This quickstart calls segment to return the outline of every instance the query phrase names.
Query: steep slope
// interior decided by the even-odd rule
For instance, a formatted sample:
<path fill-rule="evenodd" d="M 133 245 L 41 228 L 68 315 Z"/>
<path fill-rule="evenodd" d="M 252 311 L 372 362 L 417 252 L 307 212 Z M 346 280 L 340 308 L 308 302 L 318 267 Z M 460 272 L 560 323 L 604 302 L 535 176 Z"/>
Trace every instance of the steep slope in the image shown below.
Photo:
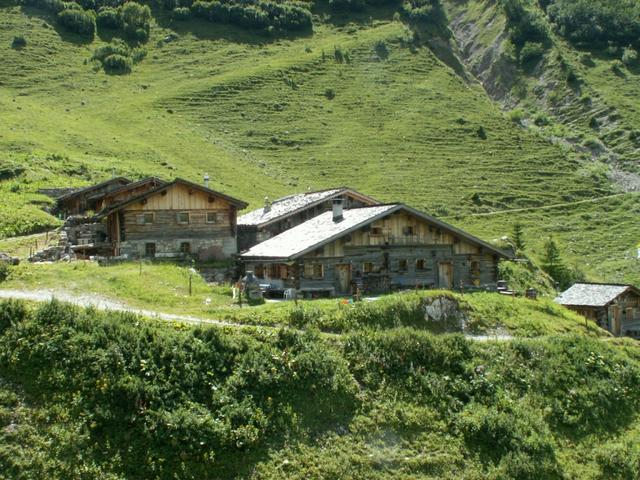
<path fill-rule="evenodd" d="M 333 478 L 374 479 L 581 478 L 586 480 L 639 477 L 639 409 L 640 359 L 633 341 L 593 339 L 579 333 L 506 341 L 473 342 L 460 335 L 438 335 L 407 328 L 384 331 L 356 331 L 348 335 L 327 337 L 311 332 L 218 329 L 165 324 L 123 314 L 78 310 L 54 301 L 32 311 L 22 303 L 0 303 L 0 477 L 30 479 L 104 478 L 111 480 L 130 478 L 185 479 L 282 479 Z"/>
<path fill-rule="evenodd" d="M 0 184 L 0 236 L 37 232 L 56 221 L 40 211 L 47 198 L 37 194 L 37 188 L 84 183 L 117 174 L 183 176 L 197 181 L 207 171 L 215 187 L 258 205 L 264 197 L 345 183 L 387 201 L 402 201 L 435 214 L 448 217 L 465 228 L 468 215 L 581 201 L 615 193 L 615 188 L 590 156 L 579 156 L 569 144 L 551 139 L 546 133 L 514 124 L 488 95 L 481 84 L 461 77 L 427 47 L 434 42 L 416 41 L 414 33 L 393 15 L 393 10 L 372 8 L 363 14 L 317 15 L 313 33 L 291 38 L 268 38 L 233 27 L 208 23 L 195 19 L 177 24 L 158 11 L 144 59 L 126 76 L 107 75 L 90 61 L 95 48 L 106 43 L 100 38 L 89 42 L 59 29 L 50 14 L 38 9 L 18 7 L 7 0 L 0 7 L 0 45 L 7 57 L 0 67 L 0 107 L 5 111 L 0 129 L 0 167 L 10 172 Z M 11 48 L 12 38 L 24 34 L 26 48 Z M 482 14 L 480 1 L 468 4 Z M 16 164 L 25 169 L 21 174 L 11 170 Z M 629 236 L 636 236 L 637 228 L 631 225 Z M 515 216 L 528 223 L 526 213 Z M 594 273 L 604 276 L 596 265 Z"/>

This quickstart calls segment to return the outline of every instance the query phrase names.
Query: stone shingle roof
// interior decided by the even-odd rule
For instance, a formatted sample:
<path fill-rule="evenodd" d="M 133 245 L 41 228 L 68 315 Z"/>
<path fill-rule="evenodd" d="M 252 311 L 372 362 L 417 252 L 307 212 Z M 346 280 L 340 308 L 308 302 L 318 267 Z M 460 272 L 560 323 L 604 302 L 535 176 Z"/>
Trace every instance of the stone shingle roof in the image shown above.
<path fill-rule="evenodd" d="M 327 243 L 380 217 L 397 208 L 400 205 L 382 205 L 367 207 L 343 210 L 343 220 L 334 223 L 332 211 L 328 211 L 284 232 L 253 247 L 242 255 L 243 258 L 259 257 L 288 259 L 296 257 Z"/>
<path fill-rule="evenodd" d="M 402 204 L 385 204 L 343 210 L 343 221 L 333 222 L 333 212 L 329 211 L 319 215 L 307 221 L 257 245 L 241 255 L 245 259 L 251 258 L 274 259 L 291 259 L 299 257 L 332 241 L 388 215 L 394 212 L 402 210 L 414 215 L 482 247 L 504 258 L 508 258 L 510 255 L 483 241 L 469 234 L 435 218 Z"/>
<path fill-rule="evenodd" d="M 616 298 L 630 289 L 636 289 L 629 285 L 599 284 L 577 283 L 564 292 L 554 300 L 558 303 L 567 306 L 604 307 L 616 299 Z"/>
<path fill-rule="evenodd" d="M 345 187 L 326 190 L 290 195 L 273 201 L 268 209 L 262 208 L 257 209 L 243 215 L 238 218 L 238 225 L 261 227 L 285 217 L 348 192 L 368 200 L 372 203 L 378 203 L 376 201 Z"/>

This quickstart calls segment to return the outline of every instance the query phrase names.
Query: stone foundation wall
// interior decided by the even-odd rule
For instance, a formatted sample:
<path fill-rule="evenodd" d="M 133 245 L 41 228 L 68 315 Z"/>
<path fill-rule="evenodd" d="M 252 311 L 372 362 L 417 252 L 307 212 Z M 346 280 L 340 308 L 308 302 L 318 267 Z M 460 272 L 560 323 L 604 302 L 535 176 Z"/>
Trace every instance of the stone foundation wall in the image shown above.
<path fill-rule="evenodd" d="M 200 261 L 220 260 L 228 258 L 237 253 L 237 244 L 236 239 L 232 237 L 221 239 L 194 239 L 186 238 L 182 239 L 160 240 L 147 240 L 125 241 L 120 244 L 120 255 L 125 255 L 131 258 L 137 258 L 146 256 L 146 243 L 155 243 L 155 258 L 176 258 L 192 256 Z M 185 254 L 180 250 L 183 243 L 190 243 L 190 255 Z"/>

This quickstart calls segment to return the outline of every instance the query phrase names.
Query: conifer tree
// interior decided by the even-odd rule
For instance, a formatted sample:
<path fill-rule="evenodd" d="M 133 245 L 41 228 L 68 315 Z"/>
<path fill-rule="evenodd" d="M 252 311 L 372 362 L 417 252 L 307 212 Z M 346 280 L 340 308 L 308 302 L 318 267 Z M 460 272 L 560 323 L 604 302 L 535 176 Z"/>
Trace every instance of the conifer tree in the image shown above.
<path fill-rule="evenodd" d="M 513 228 L 513 243 L 515 248 L 517 252 L 523 252 L 525 248 L 524 233 L 524 229 L 521 223 L 517 222 Z"/>

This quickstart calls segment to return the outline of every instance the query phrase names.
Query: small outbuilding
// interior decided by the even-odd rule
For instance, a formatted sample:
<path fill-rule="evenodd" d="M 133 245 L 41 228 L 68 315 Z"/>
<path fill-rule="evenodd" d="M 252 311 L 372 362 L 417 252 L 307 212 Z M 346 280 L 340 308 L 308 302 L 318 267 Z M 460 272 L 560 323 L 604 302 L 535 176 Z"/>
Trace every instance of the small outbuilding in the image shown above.
<path fill-rule="evenodd" d="M 640 339 L 640 289 L 631 285 L 584 283 L 576 283 L 556 298 L 556 302 L 582 315 L 586 318 L 593 321 L 616 336 L 629 336 Z"/>

